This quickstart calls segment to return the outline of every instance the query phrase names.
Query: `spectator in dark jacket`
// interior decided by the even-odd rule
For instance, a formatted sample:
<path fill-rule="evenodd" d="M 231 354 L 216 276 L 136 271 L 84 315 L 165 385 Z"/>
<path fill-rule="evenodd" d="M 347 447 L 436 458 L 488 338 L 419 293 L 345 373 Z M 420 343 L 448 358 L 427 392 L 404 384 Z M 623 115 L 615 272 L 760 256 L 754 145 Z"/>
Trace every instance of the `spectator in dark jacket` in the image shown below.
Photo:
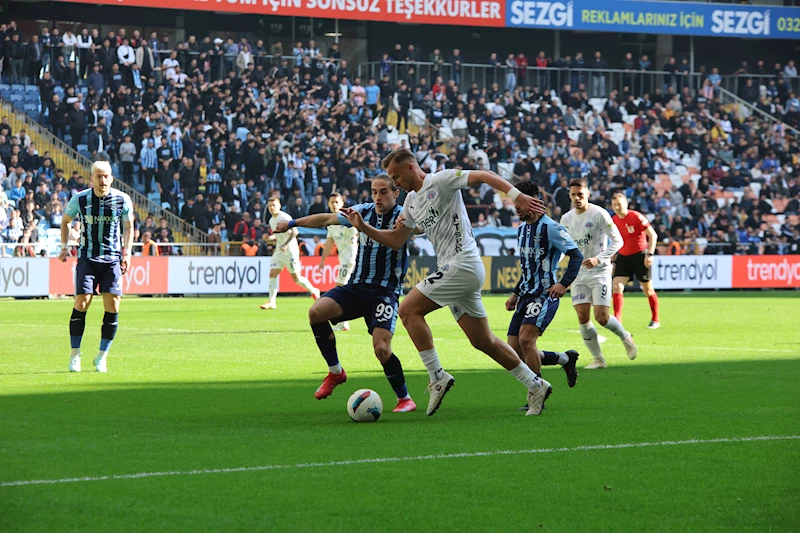
<path fill-rule="evenodd" d="M 77 147 L 87 129 L 87 124 L 86 117 L 83 110 L 80 107 L 80 103 L 76 101 L 68 113 L 67 118 L 67 123 L 72 139 L 71 144 L 73 149 L 77 151 Z"/>

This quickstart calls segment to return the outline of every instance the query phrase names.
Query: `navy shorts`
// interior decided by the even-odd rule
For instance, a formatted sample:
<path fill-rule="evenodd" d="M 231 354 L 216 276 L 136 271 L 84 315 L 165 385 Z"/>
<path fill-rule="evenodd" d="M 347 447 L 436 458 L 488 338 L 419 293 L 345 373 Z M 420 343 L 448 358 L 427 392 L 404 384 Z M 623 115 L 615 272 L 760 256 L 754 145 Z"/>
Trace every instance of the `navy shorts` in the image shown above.
<path fill-rule="evenodd" d="M 118 296 L 122 296 L 122 287 L 121 280 L 122 276 L 119 262 L 109 263 L 96 262 L 85 259 L 79 259 L 77 263 L 76 272 L 76 295 L 83 294 L 96 294 L 99 287 L 99 293 L 110 293 Z"/>
<path fill-rule="evenodd" d="M 554 317 L 558 308 L 560 300 L 551 298 L 546 294 L 536 296 L 531 296 L 523 297 L 519 300 L 508 330 L 508 336 L 519 336 L 519 332 L 523 324 L 528 324 L 536 326 L 543 333 Z"/>
<path fill-rule="evenodd" d="M 398 296 L 394 291 L 383 287 L 365 284 L 349 284 L 342 286 L 338 286 L 323 295 L 336 301 L 343 310 L 343 314 L 331 322 L 337 323 L 363 317 L 368 328 L 369 333 L 372 334 L 374 328 L 382 328 L 394 333 L 399 308 Z"/>

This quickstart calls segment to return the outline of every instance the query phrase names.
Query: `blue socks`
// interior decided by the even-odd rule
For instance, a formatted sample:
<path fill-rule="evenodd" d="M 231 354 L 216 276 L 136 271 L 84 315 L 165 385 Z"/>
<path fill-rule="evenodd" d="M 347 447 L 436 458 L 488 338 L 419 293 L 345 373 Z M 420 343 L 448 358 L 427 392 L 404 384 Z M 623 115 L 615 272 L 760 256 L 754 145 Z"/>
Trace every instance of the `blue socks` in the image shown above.
<path fill-rule="evenodd" d="M 85 327 L 86 312 L 82 312 L 73 308 L 69 326 L 71 348 L 74 350 L 80 350 L 81 342 Z"/>
<path fill-rule="evenodd" d="M 116 333 L 118 325 L 118 313 L 113 313 L 105 312 L 101 329 L 101 333 L 100 352 L 106 353 L 109 350 Z"/>

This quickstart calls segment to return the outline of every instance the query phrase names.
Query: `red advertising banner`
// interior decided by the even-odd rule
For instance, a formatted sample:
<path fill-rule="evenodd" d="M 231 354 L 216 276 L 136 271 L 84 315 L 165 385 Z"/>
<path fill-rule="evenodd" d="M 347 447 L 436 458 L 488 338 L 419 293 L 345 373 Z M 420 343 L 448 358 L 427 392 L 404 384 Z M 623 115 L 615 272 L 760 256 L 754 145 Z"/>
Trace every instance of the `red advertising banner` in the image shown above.
<path fill-rule="evenodd" d="M 800 288 L 800 256 L 794 255 L 768 255 L 764 256 L 733 256 L 733 288 Z"/>
<path fill-rule="evenodd" d="M 313 286 L 324 292 L 333 288 L 336 286 L 336 280 L 339 270 L 339 266 L 338 257 L 327 257 L 323 270 L 319 270 L 320 256 L 304 256 L 300 258 L 301 260 L 301 275 L 307 278 Z M 280 292 L 295 293 L 303 293 L 307 291 L 295 283 L 287 269 L 284 269 L 279 276 L 279 284 Z"/>
<path fill-rule="evenodd" d="M 425 24 L 504 27 L 506 16 L 505 0 L 157 0 L 70 0 L 94 5 L 101 4 L 159 8 L 245 13 L 265 15 L 308 17 L 328 19 L 337 19 Z"/>
<path fill-rule="evenodd" d="M 131 264 L 129 269 L 122 279 L 123 294 L 168 294 L 168 257 L 142 257 L 136 256 L 131 258 Z M 75 258 L 69 258 L 64 264 L 55 258 L 50 258 L 50 294 L 71 295 L 75 294 L 75 270 L 77 262 Z"/>

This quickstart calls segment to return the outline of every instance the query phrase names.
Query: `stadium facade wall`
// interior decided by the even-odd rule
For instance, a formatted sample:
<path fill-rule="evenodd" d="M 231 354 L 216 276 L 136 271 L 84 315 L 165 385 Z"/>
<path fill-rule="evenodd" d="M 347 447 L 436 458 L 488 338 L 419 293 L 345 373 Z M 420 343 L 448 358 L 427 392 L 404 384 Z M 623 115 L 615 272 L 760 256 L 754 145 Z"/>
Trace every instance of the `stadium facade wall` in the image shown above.
<path fill-rule="evenodd" d="M 129 272 L 123 279 L 123 292 L 127 294 L 150 295 L 185 294 L 264 294 L 268 292 L 270 257 L 133 257 Z M 656 256 L 652 269 L 654 286 L 660 290 L 800 288 L 800 255 L 777 256 L 762 255 L 752 256 L 710 255 L 706 256 Z M 0 297 L 35 297 L 73 294 L 76 259 L 72 258 L 63 264 L 57 258 L 0 258 Z M 515 287 L 520 273 L 518 258 L 513 257 L 483 257 L 487 275 L 483 290 L 489 292 L 508 293 Z M 327 258 L 323 269 L 319 269 L 319 257 L 302 257 L 302 274 L 323 291 L 333 288 L 338 271 L 338 258 Z M 404 288 L 408 290 L 437 270 L 436 258 L 431 256 L 414 256 L 409 258 L 409 266 Z M 285 270 L 278 279 L 281 292 L 299 293 L 306 292 L 294 283 Z"/>

